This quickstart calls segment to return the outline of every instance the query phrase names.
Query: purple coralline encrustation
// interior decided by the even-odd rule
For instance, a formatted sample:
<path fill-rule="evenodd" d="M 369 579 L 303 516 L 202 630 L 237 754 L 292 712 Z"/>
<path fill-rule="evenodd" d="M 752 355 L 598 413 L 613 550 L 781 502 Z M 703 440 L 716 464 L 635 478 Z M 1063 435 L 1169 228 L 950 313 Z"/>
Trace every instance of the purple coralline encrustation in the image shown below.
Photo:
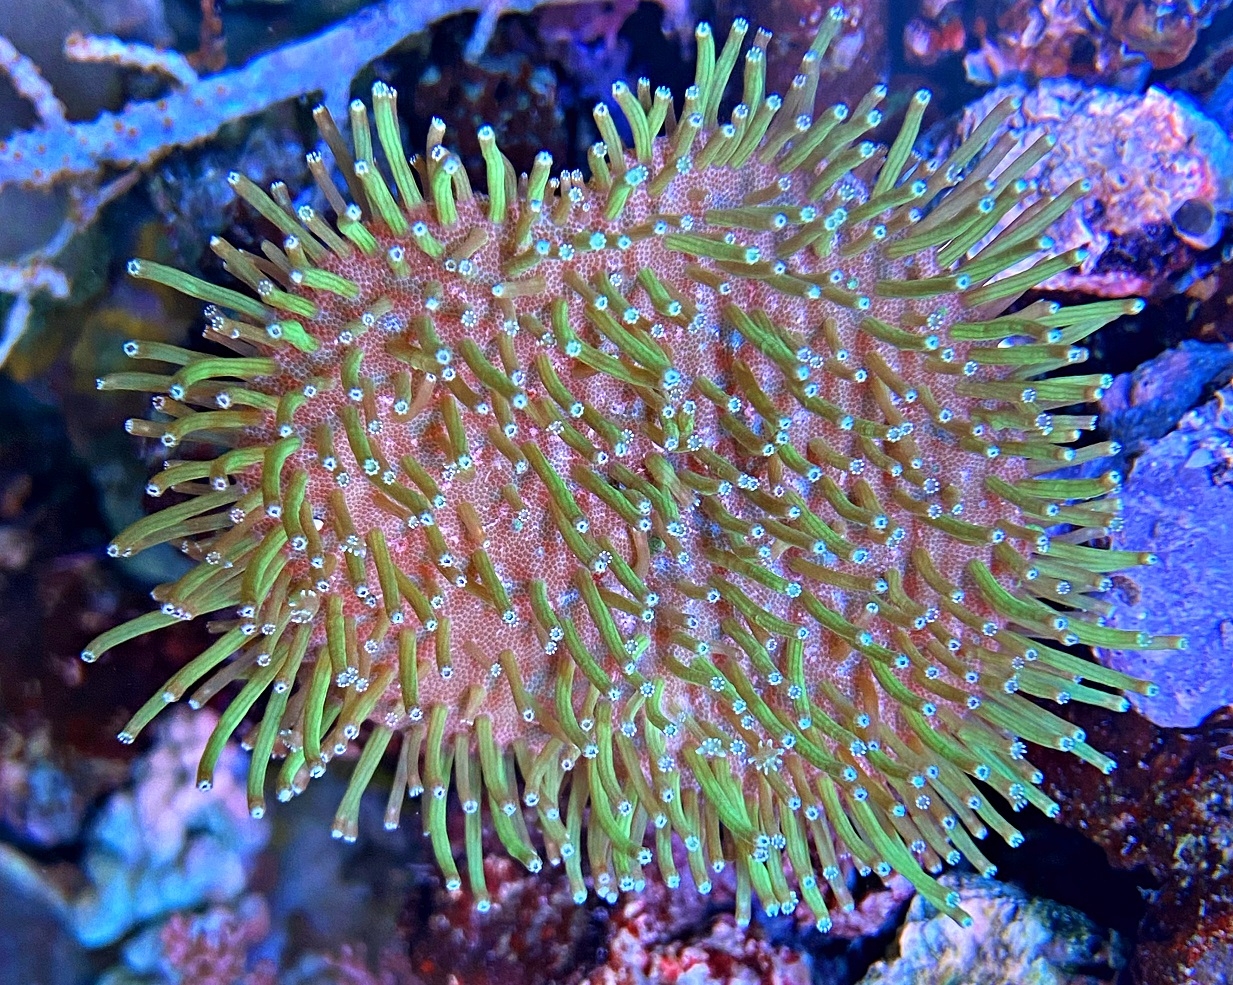
<path fill-rule="evenodd" d="M 1101 651 L 1102 661 L 1119 670 L 1156 682 L 1161 692 L 1153 697 L 1131 696 L 1139 711 L 1159 726 L 1195 726 L 1214 711 L 1233 702 L 1233 609 L 1228 594 L 1233 578 L 1233 388 L 1225 388 L 1208 404 L 1185 415 L 1176 430 L 1155 444 L 1137 460 L 1126 485 L 1123 527 L 1114 534 L 1114 546 L 1147 546 L 1161 557 L 1160 564 L 1136 572 L 1134 578 L 1115 577 L 1111 598 L 1118 603 L 1109 624 L 1122 628 L 1157 632 L 1166 621 L 1170 631 L 1189 636 L 1189 650 L 1172 652 Z"/>

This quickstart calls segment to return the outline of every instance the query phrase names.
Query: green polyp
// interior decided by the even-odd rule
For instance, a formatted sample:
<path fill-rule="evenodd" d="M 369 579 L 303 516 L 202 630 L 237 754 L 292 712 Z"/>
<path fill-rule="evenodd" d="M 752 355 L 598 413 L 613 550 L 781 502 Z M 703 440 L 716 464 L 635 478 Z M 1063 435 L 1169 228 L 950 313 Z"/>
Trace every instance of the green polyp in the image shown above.
<path fill-rule="evenodd" d="M 850 802 L 853 815 L 875 848 L 892 867 L 911 882 L 920 893 L 938 909 L 960 922 L 968 918 L 966 913 L 950 903 L 945 888 L 923 871 L 896 834 L 887 832 L 870 804 L 865 800 L 852 797 Z"/>
<path fill-rule="evenodd" d="M 624 795 L 620 781 L 616 776 L 616 770 L 613 758 L 613 734 L 612 705 L 607 700 L 596 708 L 596 755 L 593 760 L 601 782 L 610 800 L 619 802 Z"/>
<path fill-rule="evenodd" d="M 634 189 L 637 185 L 642 183 L 646 176 L 646 169 L 643 165 L 626 171 L 619 179 L 614 181 L 610 189 L 604 212 L 605 218 L 611 222 L 618 220 Z"/>
<path fill-rule="evenodd" d="M 910 689 L 897 677 L 891 669 L 878 660 L 870 660 L 867 664 L 883 690 L 901 706 L 906 709 L 919 710 L 924 702 L 922 698 Z"/>
<path fill-rule="evenodd" d="M 947 331 L 951 339 L 958 341 L 989 342 L 1001 342 L 1014 335 L 1027 335 L 1034 338 L 1039 338 L 1046 332 L 1046 327 L 1033 319 L 1002 316 L 979 322 L 957 322 L 950 326 Z"/>
<path fill-rule="evenodd" d="M 196 596 L 202 595 L 208 598 L 212 589 L 219 588 L 219 582 L 234 579 L 234 572 L 220 563 L 219 565 L 199 565 L 184 574 L 169 587 L 160 585 L 159 598 L 166 603 L 178 603 L 178 607 L 194 613 L 198 611 L 195 604 L 198 600 Z"/>
<path fill-rule="evenodd" d="M 960 296 L 964 304 L 970 307 L 977 307 L 993 301 L 1014 298 L 1056 275 L 1074 267 L 1088 257 L 1085 249 L 1075 249 L 1060 255 L 1039 261 L 1025 271 L 1001 278 L 983 286 L 964 291 Z"/>
<path fill-rule="evenodd" d="M 983 800 L 976 809 L 979 817 L 1008 845 L 1013 848 L 1022 844 L 1024 840 L 1023 834 L 990 804 Z"/>
<path fill-rule="evenodd" d="M 827 909 L 817 888 L 815 871 L 807 834 L 801 822 L 799 808 L 795 809 L 781 807 L 779 814 L 779 824 L 785 843 L 785 847 L 800 889 L 816 918 L 826 917 Z"/>
<path fill-rule="evenodd" d="M 942 275 L 937 277 L 923 278 L 917 280 L 891 279 L 878 280 L 874 285 L 874 293 L 883 298 L 923 299 L 946 294 L 952 294 L 959 288 L 957 275 Z"/>
<path fill-rule="evenodd" d="M 328 656 L 319 653 L 314 661 L 312 674 L 308 684 L 308 693 L 304 707 L 303 720 L 303 749 L 306 760 L 313 763 L 320 762 L 322 758 L 321 739 L 324 733 L 323 722 L 326 699 L 332 679 L 332 669 Z"/>
<path fill-rule="evenodd" d="M 468 337 L 461 340 L 459 348 L 460 355 L 484 386 L 510 399 L 515 397 L 521 392 L 507 375 L 490 362 L 478 344 L 472 339 Z"/>
<path fill-rule="evenodd" d="M 124 744 L 131 744 L 140 733 L 171 701 L 167 696 L 167 688 L 150 697 L 132 716 L 116 736 Z"/>
<path fill-rule="evenodd" d="M 441 401 L 440 410 L 445 426 L 448 447 L 451 455 L 451 461 L 460 469 L 464 468 L 464 463 L 469 457 L 469 445 L 460 403 L 453 394 L 449 394 Z"/>
<path fill-rule="evenodd" d="M 353 204 L 348 207 L 344 215 L 338 217 L 337 222 L 339 230 L 348 240 L 366 256 L 373 256 L 377 252 L 378 242 L 376 238 L 362 221 L 362 213 L 359 207 Z"/>
<path fill-rule="evenodd" d="M 287 702 L 291 690 L 274 690 L 270 696 L 252 749 L 246 786 L 249 810 L 253 817 L 262 817 L 265 812 L 264 790 L 266 774 Z"/>
<path fill-rule="evenodd" d="M 430 155 L 430 162 L 428 188 L 431 200 L 439 223 L 446 227 L 454 225 L 457 221 L 457 211 L 452 185 L 452 171 L 459 167 L 458 159 L 451 155 L 438 145 Z"/>
<path fill-rule="evenodd" d="M 453 861 L 446 824 L 445 810 L 450 776 L 451 755 L 444 750 L 443 743 L 448 709 L 443 704 L 434 704 L 428 714 L 428 730 L 424 746 L 423 776 L 425 789 L 424 830 L 430 837 L 435 857 L 446 879 L 448 888 L 455 889 L 462 885 Z"/>
<path fill-rule="evenodd" d="M 995 254 L 988 255 L 983 252 L 978 259 L 963 262 L 959 272 L 969 277 L 972 284 L 979 284 L 1000 273 L 1028 259 L 1046 247 L 1048 241 L 1039 238 L 1024 243 L 1016 248 L 1008 248 Z M 960 259 L 968 252 L 962 248 L 968 243 L 956 243 L 954 252 L 956 261 Z M 1001 219 L 995 209 L 993 215 Z M 939 253 L 939 262 L 943 259 Z"/>
<path fill-rule="evenodd" d="M 623 355 L 661 377 L 671 368 L 671 362 L 663 350 L 650 339 L 639 335 L 627 329 L 615 318 L 610 310 L 597 308 L 594 304 L 589 304 L 583 309 L 588 322 L 615 345 Z"/>
<path fill-rule="evenodd" d="M 582 824 L 587 795 L 586 770 L 576 772 L 570 787 L 569 800 L 566 812 L 566 828 L 570 850 L 568 854 L 564 854 L 566 871 L 575 903 L 580 904 L 585 902 L 588 894 L 582 874 L 581 864 Z"/>
<path fill-rule="evenodd" d="M 870 141 L 865 141 L 855 146 L 851 146 L 839 151 L 827 159 L 826 163 L 807 192 L 807 197 L 813 201 L 819 201 L 838 184 L 847 178 L 852 172 L 875 154 L 877 145 Z M 823 222 L 820 227 L 827 232 L 837 234 L 834 229 L 828 229 Z M 822 252 L 830 252 L 828 246 Z M 844 132 L 840 130 L 835 133 Z"/>
<path fill-rule="evenodd" d="M 886 195 L 898 182 L 911 153 L 916 140 L 924 113 L 932 98 L 928 90 L 919 89 L 909 102 L 900 130 L 888 151 L 886 160 L 880 170 L 870 198 L 876 199 Z"/>
<path fill-rule="evenodd" d="M 753 116 L 726 163 L 729 168 L 738 170 L 745 167 L 757 149 L 761 147 L 766 135 L 783 103 L 776 91 L 756 104 L 745 104 L 753 108 Z"/>
<path fill-rule="evenodd" d="M 1018 188 L 1010 187 L 994 197 L 982 200 L 977 208 L 968 210 L 957 222 L 947 242 L 940 246 L 936 254 L 936 262 L 945 269 L 963 261 L 973 248 L 992 233 L 1004 216 L 1021 201 Z M 1006 269 L 1014 260 L 1014 254 L 1006 253 L 992 254 L 986 250 L 979 261 L 971 260 L 961 266 L 959 273 L 966 278 L 965 283 L 975 284 Z M 1029 248 L 1026 255 L 1037 252 Z"/>
<path fill-rule="evenodd" d="M 179 386 L 186 390 L 203 381 L 227 377 L 248 380 L 271 376 L 279 373 L 279 365 L 276 359 L 268 357 L 249 357 L 227 356 L 228 357 L 205 358 L 194 361 L 184 366 L 172 377 L 171 386 Z"/>
<path fill-rule="evenodd" d="M 759 310 L 748 312 L 743 308 L 734 304 L 728 304 L 723 308 L 722 315 L 727 322 L 758 348 L 758 350 L 781 366 L 796 364 L 795 352 L 779 334 L 764 313 Z"/>
<path fill-rule="evenodd" d="M 573 685 L 575 677 L 575 665 L 565 654 L 558 654 L 556 670 L 553 680 L 553 697 L 552 714 L 541 714 L 539 718 L 544 729 L 560 738 L 568 745 L 573 747 L 575 756 L 589 745 L 590 739 L 579 723 L 573 704 Z"/>
<path fill-rule="evenodd" d="M 513 613 L 512 605 L 504 585 L 496 573 L 495 568 L 487 551 L 479 547 L 474 553 L 472 557 L 480 576 L 480 582 L 491 594 L 494 607 L 500 614 Z"/>
<path fill-rule="evenodd" d="M 162 543 L 176 538 L 181 524 L 190 519 L 199 516 L 219 507 L 229 506 L 241 497 L 243 491 L 233 486 L 226 489 L 195 496 L 183 502 L 147 515 L 128 526 L 113 539 L 109 552 L 122 557 L 158 543 Z M 99 639 L 107 637 L 106 632 Z"/>
<path fill-rule="evenodd" d="M 1118 489 L 1120 485 L 1120 474 L 1116 472 L 1108 472 L 1098 478 L 1088 479 L 1020 479 L 1014 484 L 1014 488 L 1023 494 L 1033 498 L 1051 501 L 1070 501 L 1091 500 L 1101 498 Z"/>
<path fill-rule="evenodd" d="M 263 461 L 262 482 L 263 504 L 268 512 L 273 507 L 281 507 L 281 472 L 287 460 L 301 448 L 303 442 L 297 435 L 280 439 L 266 448 Z"/>
<path fill-rule="evenodd" d="M 298 272 L 298 281 L 302 286 L 315 290 L 321 290 L 349 300 L 358 299 L 360 292 L 359 284 L 339 274 L 323 269 L 313 269 Z"/>
<path fill-rule="evenodd" d="M 1105 775 L 1111 774 L 1117 765 L 1116 760 L 1100 752 L 1084 741 L 1077 741 L 1071 751 L 1079 758 L 1101 770 Z"/>
<path fill-rule="evenodd" d="M 822 775 L 816 782 L 826 819 L 832 827 L 840 843 L 848 849 L 857 864 L 866 869 L 872 869 L 877 861 L 872 849 L 862 839 L 853 826 L 848 813 L 840 801 L 838 788 L 830 776 Z"/>
<path fill-rule="evenodd" d="M 199 299 L 256 319 L 263 322 L 268 318 L 269 312 L 264 304 L 238 292 L 212 284 L 173 268 L 148 260 L 132 259 L 128 265 L 128 273 L 135 278 L 153 281 L 168 287 L 182 294 Z M 151 343 L 140 343 L 146 351 L 141 354 L 147 358 L 163 358 L 156 354 Z"/>
<path fill-rule="evenodd" d="M 751 855 L 738 855 L 738 896 L 736 912 L 737 926 L 748 926 L 750 915 L 747 895 L 744 912 L 742 914 L 739 887 L 740 864 L 743 860 L 747 868 L 749 886 L 771 916 L 776 915 L 780 904 L 781 896 L 775 889 L 772 876 L 768 872 L 768 864 Z M 779 871 L 782 879 L 782 863 Z"/>
<path fill-rule="evenodd" d="M 525 441 L 520 447 L 527 460 L 546 488 L 551 500 L 564 516 L 580 533 L 585 530 L 586 518 L 565 482 L 535 442 Z"/>
<path fill-rule="evenodd" d="M 613 97 L 626 117 L 634 140 L 636 158 L 644 165 L 651 162 L 654 135 L 645 111 L 635 95 L 623 81 L 618 81 L 612 85 Z"/>
<path fill-rule="evenodd" d="M 482 819 L 478 809 L 464 814 L 464 841 L 469 885 L 476 909 L 481 913 L 489 910 L 491 906 L 491 898 L 487 885 L 484 870 Z"/>
<path fill-rule="evenodd" d="M 692 769 L 706 802 L 712 806 L 722 820 L 724 825 L 736 838 L 751 842 L 755 833 L 746 813 L 739 784 L 730 772 L 721 772 L 718 764 L 726 762 L 722 759 L 709 761 L 717 764 L 715 771 L 701 755 L 687 745 L 682 749 L 682 754 Z"/>
<path fill-rule="evenodd" d="M 167 425 L 163 435 L 164 443 L 173 448 L 186 438 L 202 432 L 225 429 L 240 429 L 258 426 L 266 421 L 265 411 L 254 410 L 235 409 L 233 410 L 197 411 L 176 419 Z M 208 436 L 203 440 L 210 440 Z"/>
<path fill-rule="evenodd" d="M 262 189 L 240 172 L 232 172 L 228 177 L 228 182 L 236 193 L 286 236 L 294 236 L 300 240 L 305 251 L 314 262 L 319 262 L 327 253 L 326 249 L 303 227 Z"/>
<path fill-rule="evenodd" d="M 980 708 L 980 716 L 1004 730 L 1041 746 L 1068 751 L 1075 739 L 1076 727 L 1043 708 L 1015 694 L 1008 694 L 995 688 L 985 691 Z"/>
<path fill-rule="evenodd" d="M 755 263 L 759 258 L 758 248 L 740 243 L 727 243 L 720 239 L 715 239 L 703 234 L 672 232 L 664 235 L 661 240 L 665 249 L 697 257 L 743 264 Z"/>
<path fill-rule="evenodd" d="M 948 833 L 948 839 L 980 875 L 986 878 L 992 878 L 996 873 L 996 868 L 978 847 L 974 839 L 962 825 L 955 825 Z"/>
<path fill-rule="evenodd" d="M 446 889 L 451 892 L 461 887 L 461 879 L 454 861 L 447 825 L 446 812 L 446 797 L 444 791 L 439 795 L 430 791 L 424 795 L 427 802 L 423 807 L 425 833 L 429 836 L 435 860 L 444 877 Z"/>
<path fill-rule="evenodd" d="M 490 733 L 484 738 L 478 738 L 476 742 L 480 744 L 485 783 L 488 789 L 490 813 L 494 830 L 506 851 L 530 872 L 538 872 L 542 867 L 542 860 L 531 844 L 528 832 L 510 782 L 509 774 L 511 767 L 507 759 L 496 750 L 495 743 Z M 493 747 L 486 762 L 482 745 L 485 741 Z"/>
<path fill-rule="evenodd" d="M 409 209 L 421 204 L 423 200 L 406 157 L 400 135 L 396 107 L 396 91 L 384 83 L 378 82 L 373 85 L 373 103 L 374 119 L 379 141 L 402 201 L 403 207 Z"/>
<path fill-rule="evenodd" d="M 205 650 L 183 667 L 165 683 L 160 695 L 166 703 L 178 701 L 188 689 L 243 646 L 250 637 L 246 636 L 242 627 L 236 627 L 219 637 Z M 129 731 L 134 736 L 138 733 Z"/>
<path fill-rule="evenodd" d="M 212 785 L 215 768 L 219 757 L 229 738 L 261 695 L 269 688 L 279 670 L 279 661 L 272 660 L 267 666 L 255 666 L 253 675 L 223 711 L 203 750 L 198 766 L 196 782 L 200 789 L 209 789 Z"/>
<path fill-rule="evenodd" d="M 207 460 L 184 462 L 166 468 L 161 472 L 152 476 L 147 486 L 147 490 L 152 492 L 155 496 L 161 496 L 169 489 L 178 484 L 208 477 L 211 473 L 212 462 Z"/>
<path fill-rule="evenodd" d="M 1033 806 L 1046 816 L 1050 818 L 1057 818 L 1060 813 L 1060 805 L 1036 786 L 1028 785 L 1021 791 L 1025 799 Z"/>
<path fill-rule="evenodd" d="M 589 786 L 590 800 L 590 823 L 598 821 L 600 828 L 610 841 L 615 856 L 629 858 L 636 857 L 642 847 L 640 841 L 633 839 L 623 825 L 620 818 L 614 813 L 609 794 L 598 774 L 599 770 L 597 759 L 584 760 L 586 771 L 590 776 Z"/>
<path fill-rule="evenodd" d="M 364 161 L 358 161 L 355 166 L 355 173 L 364 188 L 371 207 L 394 236 L 403 236 L 408 230 L 408 220 L 399 207 L 380 172 L 375 166 Z"/>
<path fill-rule="evenodd" d="M 982 253 L 1005 257 L 1027 250 L 1030 254 L 1036 252 L 1032 247 L 1035 240 L 1048 230 L 1055 222 L 1068 212 L 1090 187 L 1086 181 L 1076 181 L 1055 198 L 1040 201 L 1037 205 L 1026 210 L 996 237 Z"/>
<path fill-rule="evenodd" d="M 647 112 L 647 123 L 652 139 L 657 137 L 667 121 L 668 114 L 673 108 L 673 98 L 671 90 L 666 86 L 659 86 L 655 89 L 652 99 L 652 106 Z M 649 163 L 648 160 L 641 163 Z"/>
<path fill-rule="evenodd" d="M 670 827 L 663 825 L 656 827 L 655 836 L 655 860 L 665 885 L 671 888 L 678 888 L 680 884 L 680 876 L 672 854 L 673 846 Z"/>
<path fill-rule="evenodd" d="M 294 542 L 298 538 L 307 547 L 306 538 L 301 519 L 302 507 L 305 501 L 309 479 L 305 469 L 295 469 L 292 474 L 286 489 L 282 492 L 280 505 L 281 517 L 289 542 Z"/>
<path fill-rule="evenodd" d="M 1087 619 L 1077 618 L 1071 620 L 1068 629 L 1077 637 L 1079 642 L 1087 645 L 1115 649 L 1126 649 L 1137 650 L 1150 648 L 1151 635 L 1141 631 L 1118 629 L 1099 625 Z M 1161 649 L 1170 649 L 1173 647 L 1157 647 Z"/>
<path fill-rule="evenodd" d="M 719 105 L 739 56 L 741 47 L 748 30 L 748 22 L 739 18 L 733 21 L 727 38 L 717 60 L 705 81 L 699 80 L 698 85 L 703 102 L 702 107 L 705 125 L 713 128 L 717 122 Z"/>
<path fill-rule="evenodd" d="M 426 223 L 421 221 L 414 223 L 411 228 L 412 237 L 418 248 L 426 255 L 433 259 L 437 259 L 444 255 L 445 249 L 443 245 L 432 233 Z"/>
<path fill-rule="evenodd" d="M 1056 560 L 1076 565 L 1087 572 L 1098 573 L 1111 573 L 1138 566 L 1155 563 L 1155 555 L 1145 552 L 1093 548 L 1080 545 L 1074 545 L 1054 539 L 1050 543 L 1046 555 Z"/>
<path fill-rule="evenodd" d="M 442 679 L 448 679 L 452 674 L 452 651 L 450 646 L 452 630 L 452 622 L 450 617 L 443 616 L 439 621 L 439 625 L 434 636 L 434 659 L 438 673 Z"/>
<path fill-rule="evenodd" d="M 96 389 L 103 391 L 133 391 L 149 393 L 166 393 L 172 382 L 172 377 L 167 375 L 133 371 L 112 373 L 96 379 Z"/>
<path fill-rule="evenodd" d="M 669 141 L 665 163 L 650 185 L 649 191 L 652 196 L 658 196 L 666 189 L 671 180 L 689 168 L 684 166 L 690 162 L 690 152 L 703 124 L 701 114 L 686 112 Z"/>
<path fill-rule="evenodd" d="M 276 309 L 309 320 L 316 318 L 320 312 L 319 306 L 310 299 L 284 291 L 267 281 L 263 281 L 259 290 L 263 302 Z"/>
<path fill-rule="evenodd" d="M 1005 589 L 983 562 L 973 559 L 966 567 L 968 575 L 973 579 L 986 602 L 1002 615 L 1012 620 L 1029 621 L 1047 620 L 1057 616 L 1057 611 L 1043 603 L 1013 595 Z"/>
<path fill-rule="evenodd" d="M 800 169 L 811 159 L 815 157 L 818 151 L 828 139 L 837 126 L 847 117 L 847 106 L 835 105 L 826 110 L 822 116 L 812 120 L 806 131 L 798 137 L 794 137 L 791 147 L 775 165 L 781 174 L 789 174 Z"/>
<path fill-rule="evenodd" d="M 861 331 L 879 341 L 901 350 L 924 351 L 932 347 L 926 337 L 890 324 L 880 319 L 869 316 L 862 318 L 859 326 Z"/>
<path fill-rule="evenodd" d="M 506 162 L 504 156 L 497 147 L 495 134 L 491 126 L 483 125 L 477 132 L 481 153 L 485 162 L 489 204 L 488 216 L 490 221 L 502 225 L 506 220 L 508 204 L 505 193 Z"/>
<path fill-rule="evenodd" d="M 287 541 L 286 532 L 282 526 L 277 526 L 265 534 L 257 550 L 246 567 L 243 578 L 243 598 L 252 604 L 258 604 L 265 598 L 278 573 L 288 560 L 283 552 Z"/>

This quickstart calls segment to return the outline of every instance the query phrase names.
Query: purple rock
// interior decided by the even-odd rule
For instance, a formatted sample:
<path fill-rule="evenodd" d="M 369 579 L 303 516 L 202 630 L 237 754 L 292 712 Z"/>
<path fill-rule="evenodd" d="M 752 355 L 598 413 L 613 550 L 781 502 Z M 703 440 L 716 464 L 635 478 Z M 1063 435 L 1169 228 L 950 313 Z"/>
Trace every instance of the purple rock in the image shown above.
<path fill-rule="evenodd" d="M 1137 462 L 1126 486 L 1123 528 L 1114 537 L 1114 547 L 1151 550 L 1161 557 L 1159 563 L 1116 578 L 1111 598 L 1120 604 L 1109 624 L 1152 633 L 1186 634 L 1190 640 L 1187 651 L 1100 651 L 1101 660 L 1113 668 L 1156 682 L 1161 692 L 1153 697 L 1132 696 L 1132 702 L 1144 716 L 1163 727 L 1194 727 L 1214 710 L 1233 702 L 1233 522 L 1233 388 L 1225 388 L 1211 402 L 1185 415 L 1175 431 L 1153 445 Z"/>

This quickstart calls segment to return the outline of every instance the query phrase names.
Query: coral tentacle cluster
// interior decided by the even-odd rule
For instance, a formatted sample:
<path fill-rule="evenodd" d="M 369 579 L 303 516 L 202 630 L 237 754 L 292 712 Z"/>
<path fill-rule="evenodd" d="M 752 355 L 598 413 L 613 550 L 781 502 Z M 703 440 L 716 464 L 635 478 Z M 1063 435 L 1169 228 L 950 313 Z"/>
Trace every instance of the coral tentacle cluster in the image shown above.
<path fill-rule="evenodd" d="M 315 115 L 329 154 L 308 156 L 328 216 L 233 173 L 231 186 L 279 235 L 251 254 L 217 238 L 210 245 L 245 292 L 140 259 L 130 273 L 206 302 L 207 338 L 231 351 L 222 357 L 152 342 L 129 342 L 128 355 L 169 368 L 112 374 L 99 386 L 155 393 L 155 416 L 127 427 L 166 446 L 169 457 L 148 491 L 178 500 L 118 534 L 110 550 L 119 557 L 170 541 L 197 564 L 153 593 L 161 608 L 101 634 L 83 654 L 88 661 L 140 634 L 211 613 L 217 639 L 136 713 L 120 737 L 128 742 L 170 701 L 200 703 L 237 684 L 200 764 L 206 787 L 221 747 L 255 707 L 249 801 L 261 815 L 270 762 L 279 799 L 290 798 L 352 744 L 363 743 L 334 831 L 355 838 L 359 799 L 390 747 L 398 749 L 386 823 L 396 826 L 405 797 L 423 794 L 422 824 L 447 882 L 488 905 L 482 860 L 484 824 L 527 869 L 561 863 L 579 898 L 638 888 L 652 863 L 675 885 L 674 839 L 683 843 L 693 881 L 705 891 L 715 871 L 734 865 L 744 919 L 754 894 L 771 913 L 804 904 L 827 927 L 826 889 L 850 907 L 842 859 L 864 872 L 901 872 L 945 912 L 964 917 L 930 873 L 961 857 L 990 870 L 977 842 L 991 829 L 1014 845 L 1021 836 L 989 797 L 1054 812 L 1024 743 L 1066 750 L 1107 771 L 1114 763 L 1038 699 L 1126 708 L 1119 690 L 1151 686 L 1071 654 L 1073 644 L 1165 649 L 1185 642 L 1106 627 L 1108 573 L 1154 559 L 1091 546 L 1117 520 L 1119 477 L 1061 478 L 1056 470 L 1106 456 L 1109 442 L 1070 446 L 1096 419 L 1071 411 L 1110 385 L 1105 375 L 1050 375 L 1086 358 L 1078 342 L 1139 302 L 1008 305 L 1078 256 L 1048 256 L 1045 230 L 1085 189 L 1037 199 L 1021 177 L 1048 148 L 1043 140 L 1007 164 L 995 132 L 1014 105 L 1009 99 L 947 157 L 923 160 L 913 152 L 929 93 L 917 91 L 889 148 L 867 140 L 886 90 L 814 114 L 820 59 L 840 20 L 832 11 L 785 96 L 765 92 L 766 35 L 737 20 L 721 48 L 705 23 L 697 28 L 697 73 L 681 104 L 646 80 L 613 86 L 614 109 L 599 104 L 587 179 L 540 152 L 529 174 L 516 174 L 489 127 L 480 129 L 488 194 L 477 194 L 435 120 L 423 155 L 407 158 L 390 87 L 350 106 L 349 140 L 324 108 Z M 445 818 L 452 791 L 465 817 L 465 845 L 451 844 Z M 744 76 L 727 121 L 719 116 L 733 73 Z"/>

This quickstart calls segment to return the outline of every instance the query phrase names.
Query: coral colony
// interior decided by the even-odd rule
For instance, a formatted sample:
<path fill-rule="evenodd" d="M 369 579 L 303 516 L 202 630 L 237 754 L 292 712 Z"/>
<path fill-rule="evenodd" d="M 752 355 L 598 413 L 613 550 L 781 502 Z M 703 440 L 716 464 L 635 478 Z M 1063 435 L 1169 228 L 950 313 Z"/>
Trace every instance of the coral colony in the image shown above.
<path fill-rule="evenodd" d="M 232 173 L 233 189 L 281 235 L 254 255 L 217 238 L 210 244 L 246 293 L 140 259 L 129 272 L 206 302 L 206 337 L 235 353 L 218 357 L 159 343 L 129 342 L 129 356 L 168 369 L 115 373 L 99 386 L 154 393 L 155 420 L 130 420 L 131 433 L 161 441 L 170 456 L 148 490 L 177 500 L 121 532 L 110 551 L 120 557 L 170 541 L 197 564 L 153 593 L 161 608 L 102 633 L 82 654 L 89 661 L 135 636 L 203 615 L 218 638 L 137 711 L 120 736 L 128 742 L 171 701 L 201 705 L 232 683 L 239 686 L 203 753 L 198 782 L 208 787 L 220 750 L 259 700 L 247 796 L 260 816 L 271 760 L 279 799 L 289 799 L 353 743 L 363 743 L 334 825 L 337 836 L 355 839 L 360 798 L 390 746 L 398 748 L 386 824 L 396 826 L 405 797 L 422 795 L 423 826 L 447 883 L 486 907 L 483 826 L 528 870 L 562 863 L 580 902 L 589 877 L 600 897 L 642 887 L 647 865 L 676 886 L 675 840 L 703 892 L 716 871 L 735 866 L 739 916 L 748 921 L 752 895 L 772 914 L 803 904 L 827 927 L 826 885 L 840 907 L 852 906 L 839 860 L 884 877 L 896 870 L 956 920 L 966 917 L 931 874 L 961 858 L 991 870 L 977 844 L 990 829 L 1013 845 L 1022 838 L 988 795 L 1055 814 L 1027 744 L 1066 750 L 1106 771 L 1115 764 L 1044 704 L 1073 700 L 1121 711 L 1120 688 L 1150 693 L 1150 685 L 1072 655 L 1065 647 L 1178 648 L 1185 640 L 1106 627 L 1108 574 L 1154 558 L 1090 545 L 1117 522 L 1119 475 L 1058 479 L 1056 470 L 1110 454 L 1110 442 L 1071 446 L 1096 420 L 1064 409 L 1096 399 L 1109 377 L 1047 374 L 1085 360 L 1078 342 L 1139 302 L 1007 307 L 1032 286 L 1081 260 L 1081 250 L 1048 257 L 1046 230 L 1085 190 L 1035 200 L 1021 176 L 1049 150 L 1043 138 L 1015 158 L 994 134 L 1016 105 L 1008 98 L 948 157 L 920 161 L 912 151 L 930 95 L 917 91 L 889 148 L 864 139 L 880 122 L 884 88 L 813 115 L 821 57 L 841 18 L 827 18 L 785 97 L 765 92 L 766 31 L 740 57 L 748 27 L 738 19 L 720 51 L 708 24 L 697 27 L 697 76 L 678 110 L 668 89 L 615 84 L 612 97 L 633 138 L 623 141 L 613 108 L 599 104 L 587 179 L 540 152 L 529 175 L 517 175 L 488 127 L 480 129 L 488 195 L 477 194 L 436 120 L 424 156 L 406 158 L 392 88 L 350 105 L 350 142 L 324 108 L 315 114 L 328 153 L 307 160 L 332 217 Z M 459 862 L 446 825 L 452 790 L 466 818 Z M 721 124 L 720 104 L 739 65 L 741 100 Z"/>

